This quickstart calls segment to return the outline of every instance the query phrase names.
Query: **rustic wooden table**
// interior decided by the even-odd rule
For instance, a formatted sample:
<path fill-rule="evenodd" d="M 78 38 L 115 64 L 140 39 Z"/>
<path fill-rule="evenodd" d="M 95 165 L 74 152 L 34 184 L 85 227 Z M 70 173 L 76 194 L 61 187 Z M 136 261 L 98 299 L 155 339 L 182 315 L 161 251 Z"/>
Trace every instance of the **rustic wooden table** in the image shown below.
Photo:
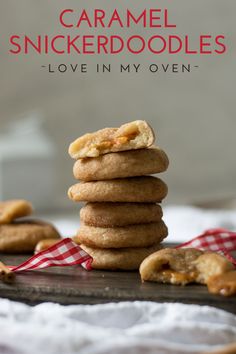
<path fill-rule="evenodd" d="M 78 265 L 73 267 L 61 267 L 47 269 L 39 271 L 34 271 L 17 274 L 14 284 L 7 284 L 0 282 L 0 297 L 31 304 L 35 304 L 47 301 L 57 302 L 63 304 L 93 304 L 111 302 L 141 300 L 160 302 L 176 302 L 189 303 L 214 306 L 236 314 L 236 297 L 226 298 L 209 294 L 206 287 L 199 285 L 177 286 L 153 283 L 141 283 L 138 272 L 128 272 L 92 271 L 88 272 Z M 27 256 L 1 255 L 0 258 L 5 264 L 12 265 L 18 265 L 29 257 Z"/>

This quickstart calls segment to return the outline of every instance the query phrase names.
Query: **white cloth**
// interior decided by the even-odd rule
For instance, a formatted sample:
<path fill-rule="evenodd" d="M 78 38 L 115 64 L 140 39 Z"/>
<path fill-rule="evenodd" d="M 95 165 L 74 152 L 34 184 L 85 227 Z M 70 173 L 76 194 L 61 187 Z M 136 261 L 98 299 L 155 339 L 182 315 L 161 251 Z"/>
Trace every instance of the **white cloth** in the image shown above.
<path fill-rule="evenodd" d="M 236 340 L 236 316 L 221 310 L 206 306 L 188 305 L 176 303 L 167 303 L 161 304 L 150 302 L 129 302 L 111 303 L 103 305 L 77 305 L 63 306 L 56 304 L 46 303 L 33 307 L 0 298 L 0 353 L 49 354 L 72 354 L 76 353 L 85 354 L 142 354 L 166 354 L 199 353 L 203 351 L 215 349 L 232 342 Z"/>
<path fill-rule="evenodd" d="M 169 242 L 183 242 L 188 241 L 193 238 L 201 234 L 208 229 L 217 228 L 225 228 L 231 231 L 236 231 L 236 210 L 207 209 L 203 209 L 189 206 L 169 206 L 164 209 L 163 213 L 164 215 L 164 220 L 168 226 L 169 232 L 167 240 Z"/>

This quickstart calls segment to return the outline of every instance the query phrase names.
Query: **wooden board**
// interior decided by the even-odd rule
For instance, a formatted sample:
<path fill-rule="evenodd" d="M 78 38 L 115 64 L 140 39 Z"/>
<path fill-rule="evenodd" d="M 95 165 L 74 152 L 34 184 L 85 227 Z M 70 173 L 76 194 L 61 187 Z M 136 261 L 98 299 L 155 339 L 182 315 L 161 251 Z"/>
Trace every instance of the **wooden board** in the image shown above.
<path fill-rule="evenodd" d="M 6 298 L 31 304 L 35 304 L 47 301 L 57 302 L 63 304 L 94 304 L 115 301 L 151 300 L 157 302 L 176 302 L 189 303 L 214 306 L 236 314 L 236 297 L 226 298 L 209 294 L 205 286 L 198 285 L 178 286 L 145 282 L 147 283 L 141 283 L 138 272 L 122 272 L 94 271 L 89 272 L 78 266 L 73 267 L 63 267 L 51 268 L 39 271 L 34 271 L 17 274 L 15 282 L 11 285 L 0 282 L 0 297 Z M 8 265 L 16 265 L 27 259 L 27 256 L 11 256 L 3 255 L 0 259 Z"/>

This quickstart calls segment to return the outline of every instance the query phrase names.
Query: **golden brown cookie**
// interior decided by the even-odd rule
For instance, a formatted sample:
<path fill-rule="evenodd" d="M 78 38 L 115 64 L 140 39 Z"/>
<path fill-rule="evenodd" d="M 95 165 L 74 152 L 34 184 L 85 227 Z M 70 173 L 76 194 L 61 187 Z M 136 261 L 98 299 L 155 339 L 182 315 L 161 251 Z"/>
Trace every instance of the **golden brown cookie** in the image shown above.
<path fill-rule="evenodd" d="M 43 251 L 48 249 L 50 247 L 54 245 L 60 241 L 61 241 L 60 239 L 50 238 L 46 239 L 44 239 L 38 242 L 35 247 L 34 253 L 36 254 Z"/>
<path fill-rule="evenodd" d="M 51 224 L 44 222 L 36 220 L 26 220 L 19 222 L 13 222 L 12 224 L 0 225 L 0 252 L 9 253 L 22 253 L 33 252 L 37 243 L 41 240 L 50 238 L 50 239 L 54 238 L 59 240 L 60 236 L 58 232 Z"/>
<path fill-rule="evenodd" d="M 167 185 L 159 178 L 148 176 L 142 177 L 135 177 L 123 179 L 118 179 L 102 181 L 82 182 L 76 184 L 71 187 L 68 192 L 69 198 L 75 201 L 102 202 L 125 202 L 154 203 L 159 202 L 166 197 L 168 190 Z"/>
<path fill-rule="evenodd" d="M 77 235 L 76 235 L 71 238 L 73 242 L 74 242 L 78 245 L 80 245 L 81 244 L 79 240 Z"/>
<path fill-rule="evenodd" d="M 215 275 L 208 278 L 207 283 L 208 291 L 211 293 L 226 296 L 231 296 L 236 295 L 236 272 L 235 270 L 233 271 L 229 271 L 222 274 Z"/>
<path fill-rule="evenodd" d="M 222 345 L 220 348 L 213 351 L 211 348 L 210 351 L 204 352 L 206 351 L 199 353 L 202 354 L 235 354 L 236 352 L 236 342 L 231 343 L 233 344 L 226 345 Z"/>
<path fill-rule="evenodd" d="M 84 245 L 79 246 L 84 249 L 88 254 L 92 256 L 93 259 L 92 264 L 92 268 L 96 269 L 111 270 L 134 270 L 138 269 L 141 263 L 145 257 L 161 248 L 159 244 L 151 247 L 143 248 L 135 248 L 113 249 L 102 249 L 89 247 Z"/>
<path fill-rule="evenodd" d="M 221 275 L 234 269 L 233 265 L 227 258 L 222 255 L 216 253 L 210 252 L 205 252 L 205 253 L 198 257 L 194 263 L 196 267 L 198 274 L 198 282 L 205 284 L 207 283 L 210 277 L 215 276 Z"/>
<path fill-rule="evenodd" d="M 77 238 L 80 243 L 88 246 L 100 248 L 116 248 L 139 247 L 148 247 L 154 244 L 159 243 L 167 236 L 168 230 L 164 222 L 162 221 L 156 223 L 143 224 L 139 225 L 132 225 L 124 227 L 105 228 L 89 226 L 82 224 L 78 232 Z"/>
<path fill-rule="evenodd" d="M 163 172 L 168 168 L 169 161 L 167 156 L 164 151 L 157 147 L 135 150 L 114 153 L 110 153 L 93 158 L 80 159 L 75 162 L 73 170 L 74 177 L 83 181 L 104 180 L 148 175 Z"/>
<path fill-rule="evenodd" d="M 25 200 L 6 200 L 8 201 L 0 202 L 0 224 L 8 224 L 12 222 L 14 220 L 20 217 L 24 217 L 29 215 L 31 214 L 33 209 L 31 203 Z"/>
<path fill-rule="evenodd" d="M 142 281 L 152 281 L 175 284 L 179 284 L 184 285 L 190 282 L 196 281 L 197 274 L 195 265 L 193 263 L 203 252 L 192 248 L 180 249 L 173 249 L 167 248 L 156 252 L 152 254 L 145 259 L 140 266 L 140 273 Z"/>
<path fill-rule="evenodd" d="M 226 273 L 233 269 L 233 266 L 225 257 L 215 253 L 204 252 L 193 248 L 175 249 L 166 248 L 151 255 L 143 261 L 140 267 L 141 280 L 145 280 L 184 285 L 191 282 L 195 282 L 205 284 L 214 276 Z"/>
<path fill-rule="evenodd" d="M 69 147 L 69 153 L 72 158 L 77 159 L 79 158 L 94 157 L 111 152 L 130 150 L 144 148 L 151 146 L 154 142 L 155 138 L 154 133 L 152 129 L 147 122 L 141 120 L 137 120 L 123 125 L 119 128 L 107 128 L 97 131 L 93 133 L 86 134 L 72 142 Z"/>
<path fill-rule="evenodd" d="M 87 203 L 80 211 L 80 218 L 83 223 L 87 225 L 98 227 L 107 227 L 124 226 L 138 224 L 144 224 L 148 223 L 157 222 L 161 220 L 163 214 L 162 209 L 159 205 L 151 203 L 108 203 L 102 202 L 100 203 Z"/>

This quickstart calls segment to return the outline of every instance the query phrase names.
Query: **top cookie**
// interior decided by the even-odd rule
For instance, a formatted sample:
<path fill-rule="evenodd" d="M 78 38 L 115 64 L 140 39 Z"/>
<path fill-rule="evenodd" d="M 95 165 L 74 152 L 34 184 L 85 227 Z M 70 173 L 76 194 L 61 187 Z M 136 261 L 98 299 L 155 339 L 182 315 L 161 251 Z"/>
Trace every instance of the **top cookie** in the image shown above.
<path fill-rule="evenodd" d="M 114 152 L 137 149 L 145 148 L 151 146 L 154 142 L 155 138 L 154 133 L 152 129 L 146 121 L 138 120 L 123 125 L 119 128 L 106 128 L 93 133 L 86 134 L 72 142 L 69 147 L 69 153 L 72 158 L 77 159 L 89 157 L 96 157 L 110 152 Z"/>
<path fill-rule="evenodd" d="M 20 217 L 24 217 L 29 215 L 31 214 L 33 209 L 31 204 L 25 200 L 6 200 L 8 201 L 0 202 L 0 224 L 8 224 L 12 222 L 14 220 Z"/>

